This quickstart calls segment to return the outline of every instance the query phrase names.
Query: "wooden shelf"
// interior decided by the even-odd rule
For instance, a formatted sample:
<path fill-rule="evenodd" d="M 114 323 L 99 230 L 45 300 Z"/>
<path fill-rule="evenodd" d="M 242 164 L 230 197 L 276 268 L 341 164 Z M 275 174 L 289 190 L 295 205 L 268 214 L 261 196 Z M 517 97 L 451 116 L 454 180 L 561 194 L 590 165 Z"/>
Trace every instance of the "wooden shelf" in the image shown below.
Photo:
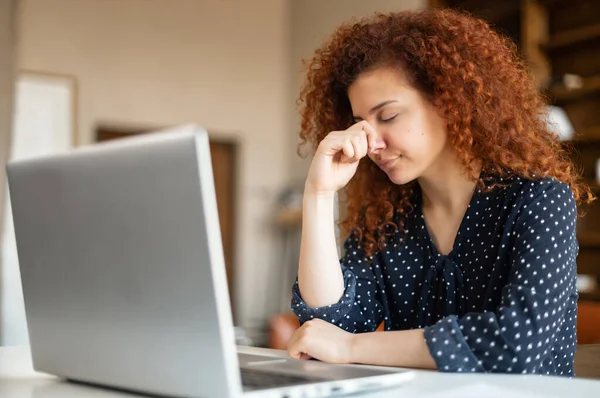
<path fill-rule="evenodd" d="M 572 7 L 574 2 L 576 3 L 579 2 L 579 3 L 583 0 L 535 0 L 535 2 L 548 9 L 556 12 L 558 9 L 566 7 Z"/>
<path fill-rule="evenodd" d="M 479 0 L 464 0 L 460 1 L 447 2 L 450 7 L 467 10 L 472 13 L 486 20 L 496 22 L 512 15 L 518 15 L 521 8 L 520 1 L 514 0 L 510 0 L 482 2 Z"/>
<path fill-rule="evenodd" d="M 583 87 L 576 89 L 569 89 L 561 87 L 553 88 L 550 92 L 556 101 L 567 101 L 577 99 L 596 92 L 600 91 L 600 75 L 588 77 L 583 79 Z"/>
<path fill-rule="evenodd" d="M 586 182 L 594 194 L 595 195 L 597 195 L 600 191 L 600 185 L 597 181 L 593 180 L 589 181 L 586 181 Z"/>
<path fill-rule="evenodd" d="M 600 147 L 600 127 L 596 127 L 592 128 L 586 129 L 580 133 L 576 135 L 573 139 L 564 141 L 563 142 L 566 146 L 571 146 L 571 145 L 580 149 L 581 146 L 593 146 L 596 148 Z"/>
<path fill-rule="evenodd" d="M 579 292 L 579 300 L 584 301 L 589 301 L 600 302 L 600 290 L 596 289 L 596 290 L 589 292 Z"/>
<path fill-rule="evenodd" d="M 593 127 L 585 129 L 582 133 L 583 133 L 580 139 L 591 143 L 596 143 L 600 142 L 600 127 Z"/>
<path fill-rule="evenodd" d="M 552 36 L 549 40 L 549 43 L 545 47 L 550 50 L 564 47 L 600 37 L 600 24 L 591 25 L 558 33 Z"/>
<path fill-rule="evenodd" d="M 536 0 L 536 2 L 545 7 L 550 9 L 558 7 L 567 7 L 572 6 L 574 1 L 572 0 Z M 582 1 L 575 0 L 575 2 L 580 2 Z"/>
<path fill-rule="evenodd" d="M 585 233 L 578 233 L 577 237 L 579 244 L 580 248 L 600 248 L 600 233 L 587 232 Z"/>
<path fill-rule="evenodd" d="M 539 3 L 543 6 L 548 7 L 552 7 L 565 2 L 564 0 L 538 0 L 538 4 Z"/>

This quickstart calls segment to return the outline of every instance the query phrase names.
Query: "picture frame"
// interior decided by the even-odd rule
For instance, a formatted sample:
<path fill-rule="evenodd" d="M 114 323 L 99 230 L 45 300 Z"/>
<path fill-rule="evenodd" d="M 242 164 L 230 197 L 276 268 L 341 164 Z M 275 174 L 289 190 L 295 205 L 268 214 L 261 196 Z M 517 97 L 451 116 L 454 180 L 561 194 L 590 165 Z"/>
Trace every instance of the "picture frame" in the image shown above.
<path fill-rule="evenodd" d="M 47 144 L 52 143 L 52 147 L 44 148 L 49 151 L 62 151 L 77 146 L 79 142 L 78 135 L 78 84 L 75 75 L 35 70 L 19 70 L 16 75 L 12 149 L 20 152 L 21 149 L 15 141 L 22 137 L 37 139 L 42 143 Z M 17 158 L 20 154 L 12 152 L 11 159 Z"/>
<path fill-rule="evenodd" d="M 78 145 L 78 91 L 77 80 L 74 75 L 28 70 L 19 70 L 15 75 L 13 124 L 11 138 L 10 160 L 17 160 L 63 152 L 65 152 Z M 0 345 L 26 345 L 29 341 L 20 276 L 10 199 L 7 194 L 4 203 L 4 216 L 2 222 L 2 243 L 0 279 L 0 313 L 2 317 L 0 321 Z"/>

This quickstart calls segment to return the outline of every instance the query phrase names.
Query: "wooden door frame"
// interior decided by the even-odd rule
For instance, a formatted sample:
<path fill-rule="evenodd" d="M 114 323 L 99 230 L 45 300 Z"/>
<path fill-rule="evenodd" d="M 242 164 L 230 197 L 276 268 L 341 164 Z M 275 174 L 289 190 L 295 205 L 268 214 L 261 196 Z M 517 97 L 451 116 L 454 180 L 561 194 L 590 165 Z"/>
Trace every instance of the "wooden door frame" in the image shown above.
<path fill-rule="evenodd" d="M 233 199 L 231 207 L 231 236 L 228 238 L 231 239 L 229 253 L 224 253 L 225 258 L 229 258 L 230 262 L 227 277 L 227 281 L 229 292 L 231 311 L 234 319 L 236 319 L 236 312 L 237 284 L 236 280 L 237 272 L 236 250 L 238 242 L 237 235 L 237 212 L 238 204 L 236 199 Z M 98 124 L 95 129 L 94 138 L 95 142 L 106 141 L 125 137 L 148 133 L 154 131 L 160 131 L 169 128 L 164 126 L 148 126 L 128 124 Z M 212 144 L 225 145 L 231 148 L 233 155 L 233 163 L 232 168 L 233 172 L 230 191 L 233 198 L 237 198 L 239 177 L 238 167 L 240 148 L 240 141 L 234 138 L 220 137 L 215 137 L 209 131 L 209 142 Z M 120 132 L 115 135 L 114 132 Z"/>

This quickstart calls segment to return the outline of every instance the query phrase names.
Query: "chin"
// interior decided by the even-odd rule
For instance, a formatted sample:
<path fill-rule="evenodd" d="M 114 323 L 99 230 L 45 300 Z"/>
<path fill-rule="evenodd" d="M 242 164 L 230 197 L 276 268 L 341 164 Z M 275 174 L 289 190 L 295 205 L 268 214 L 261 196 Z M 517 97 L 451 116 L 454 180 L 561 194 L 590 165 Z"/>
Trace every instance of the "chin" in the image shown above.
<path fill-rule="evenodd" d="M 411 174 L 399 172 L 395 171 L 397 172 L 392 172 L 388 174 L 388 178 L 389 178 L 391 182 L 397 185 L 404 185 L 409 183 L 413 181 L 418 177 Z"/>

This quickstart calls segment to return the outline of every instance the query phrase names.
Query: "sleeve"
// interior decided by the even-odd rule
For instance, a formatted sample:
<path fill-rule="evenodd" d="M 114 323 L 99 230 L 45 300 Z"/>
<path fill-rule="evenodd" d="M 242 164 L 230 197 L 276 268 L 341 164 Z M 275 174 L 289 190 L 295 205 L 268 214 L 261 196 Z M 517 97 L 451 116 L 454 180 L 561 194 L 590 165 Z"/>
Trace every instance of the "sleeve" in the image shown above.
<path fill-rule="evenodd" d="M 384 318 L 381 298 L 379 296 L 378 281 L 374 272 L 378 259 L 377 255 L 367 259 L 355 238 L 351 236 L 344 243 L 345 253 L 340 263 L 344 278 L 345 290 L 340 299 L 337 303 L 323 307 L 311 308 L 302 299 L 297 280 L 292 289 L 292 309 L 302 324 L 310 319 L 317 318 L 327 321 L 349 332 L 358 333 L 375 331 Z"/>
<path fill-rule="evenodd" d="M 547 182 L 543 181 L 536 194 L 532 191 L 526 193 L 527 199 L 516 219 L 513 244 L 510 254 L 511 269 L 503 289 L 500 304 L 495 312 L 471 313 L 459 318 L 452 316 L 444 318 L 424 331 L 427 345 L 440 371 L 470 372 L 540 373 L 552 352 L 552 347 L 559 338 L 556 331 L 573 329 L 571 341 L 565 341 L 560 344 L 572 344 L 572 353 L 575 349 L 575 318 L 568 310 L 575 306 L 577 295 L 575 286 L 576 274 L 576 258 L 578 247 L 576 236 L 576 206 L 573 193 L 567 185 L 555 181 Z"/>

